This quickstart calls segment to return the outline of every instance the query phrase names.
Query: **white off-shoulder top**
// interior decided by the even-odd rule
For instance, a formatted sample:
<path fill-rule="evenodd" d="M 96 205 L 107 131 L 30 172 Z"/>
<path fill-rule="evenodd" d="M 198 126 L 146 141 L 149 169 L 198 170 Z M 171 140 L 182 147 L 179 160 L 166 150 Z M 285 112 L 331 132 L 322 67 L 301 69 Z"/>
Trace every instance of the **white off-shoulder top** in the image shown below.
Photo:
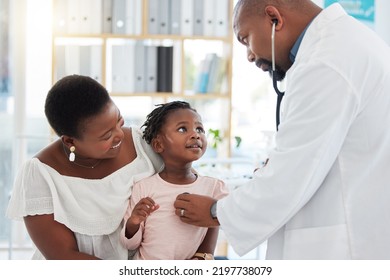
<path fill-rule="evenodd" d="M 102 259 L 128 259 L 128 252 L 122 246 L 119 241 L 123 218 L 127 208 L 133 184 L 141 179 L 153 175 L 162 165 L 162 161 L 142 138 L 141 130 L 132 127 L 132 134 L 137 156 L 135 160 L 107 176 L 101 179 L 87 179 L 61 175 L 54 169 L 35 158 L 31 159 L 24 163 L 16 178 L 12 194 L 7 211 L 7 217 L 14 219 L 20 219 L 29 215 L 54 214 L 54 219 L 65 225 L 74 232 L 80 252 L 90 254 Z M 44 259 L 43 255 L 38 250 L 33 254 L 33 259 Z"/>

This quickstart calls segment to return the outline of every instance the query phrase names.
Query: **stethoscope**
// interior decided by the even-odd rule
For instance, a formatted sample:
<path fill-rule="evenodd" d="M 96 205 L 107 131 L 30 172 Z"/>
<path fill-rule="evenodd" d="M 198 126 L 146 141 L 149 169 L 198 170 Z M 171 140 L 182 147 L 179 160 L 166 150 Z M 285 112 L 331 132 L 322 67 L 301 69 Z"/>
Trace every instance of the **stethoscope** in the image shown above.
<path fill-rule="evenodd" d="M 276 72 L 275 61 L 275 45 L 274 41 L 275 37 L 275 28 L 278 23 L 278 19 L 273 19 L 273 24 L 272 28 L 271 41 L 272 61 L 272 75 L 273 85 L 274 89 L 277 94 L 276 114 L 276 130 L 278 130 L 278 128 L 280 121 L 280 107 L 282 99 L 285 93 L 286 92 L 282 92 L 278 89 L 277 84 L 276 75 L 274 75 L 275 70 Z"/>

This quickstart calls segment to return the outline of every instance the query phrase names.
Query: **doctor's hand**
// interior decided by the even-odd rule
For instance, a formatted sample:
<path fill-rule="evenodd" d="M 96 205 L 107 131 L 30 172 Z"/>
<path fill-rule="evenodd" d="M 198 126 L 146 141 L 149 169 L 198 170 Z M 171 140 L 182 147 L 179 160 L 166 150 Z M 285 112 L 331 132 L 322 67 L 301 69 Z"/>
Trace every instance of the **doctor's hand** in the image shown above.
<path fill-rule="evenodd" d="M 179 194 L 174 203 L 175 210 L 175 214 L 180 217 L 181 221 L 193 225 L 203 227 L 215 227 L 219 226 L 218 220 L 212 218 L 210 211 L 211 206 L 216 200 L 211 197 L 193 194 Z"/>

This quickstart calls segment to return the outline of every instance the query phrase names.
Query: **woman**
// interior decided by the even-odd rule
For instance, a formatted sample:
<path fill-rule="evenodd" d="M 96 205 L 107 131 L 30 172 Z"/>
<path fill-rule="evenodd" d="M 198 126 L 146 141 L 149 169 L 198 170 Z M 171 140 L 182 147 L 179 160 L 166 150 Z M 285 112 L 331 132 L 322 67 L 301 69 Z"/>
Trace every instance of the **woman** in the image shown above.
<path fill-rule="evenodd" d="M 45 106 L 46 117 L 59 139 L 50 144 L 23 165 L 16 179 L 12 196 L 7 211 L 7 216 L 11 218 L 23 218 L 29 234 L 37 249 L 33 257 L 35 259 L 128 259 L 128 251 L 120 245 L 119 237 L 123 217 L 127 208 L 133 183 L 158 171 L 162 165 L 162 161 L 142 138 L 139 129 L 125 127 L 123 118 L 104 87 L 90 77 L 72 75 L 59 80 L 48 93 Z"/>

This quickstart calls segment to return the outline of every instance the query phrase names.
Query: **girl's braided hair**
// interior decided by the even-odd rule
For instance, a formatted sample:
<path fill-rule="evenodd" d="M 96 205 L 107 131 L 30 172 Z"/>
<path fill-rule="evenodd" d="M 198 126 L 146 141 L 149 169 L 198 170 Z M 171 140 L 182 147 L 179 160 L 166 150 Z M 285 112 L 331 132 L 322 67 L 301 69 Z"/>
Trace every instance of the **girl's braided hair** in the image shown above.
<path fill-rule="evenodd" d="M 143 137 L 149 145 L 157 135 L 165 122 L 167 115 L 171 112 L 178 109 L 189 109 L 195 112 L 197 111 L 191 107 L 190 104 L 184 101 L 173 101 L 163 104 L 156 104 L 157 108 L 155 108 L 152 112 L 147 115 L 147 119 L 141 127 L 144 128 Z"/>

